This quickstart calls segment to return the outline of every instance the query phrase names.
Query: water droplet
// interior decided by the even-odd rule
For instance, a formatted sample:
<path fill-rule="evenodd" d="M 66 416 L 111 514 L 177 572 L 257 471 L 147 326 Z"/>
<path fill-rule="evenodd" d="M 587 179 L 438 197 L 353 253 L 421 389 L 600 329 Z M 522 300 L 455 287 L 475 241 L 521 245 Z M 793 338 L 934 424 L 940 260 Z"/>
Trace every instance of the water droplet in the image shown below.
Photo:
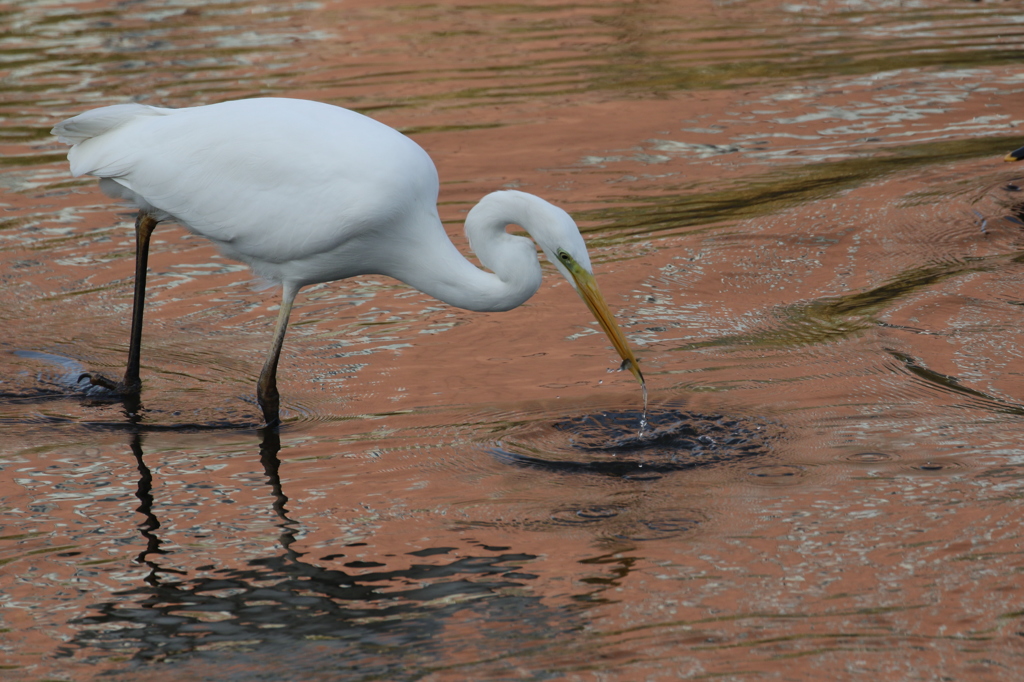
<path fill-rule="evenodd" d="M 648 414 L 648 393 L 645 382 L 641 382 L 643 401 L 643 410 L 641 418 L 637 438 L 643 438 L 646 429 L 649 425 L 647 416 Z"/>
<path fill-rule="evenodd" d="M 841 459 L 851 462 L 860 463 L 878 463 L 895 460 L 896 458 L 892 455 L 880 452 L 862 452 L 845 456 Z"/>
<path fill-rule="evenodd" d="M 567 508 L 556 510 L 551 514 L 550 518 L 557 523 L 569 525 L 579 525 L 596 523 L 600 521 L 618 516 L 619 510 L 616 508 L 608 506 L 590 506 L 578 508 Z"/>
<path fill-rule="evenodd" d="M 927 474 L 949 474 L 966 467 L 964 463 L 951 459 L 944 459 L 939 461 L 933 460 L 929 460 L 907 464 L 906 468 L 918 473 Z"/>
<path fill-rule="evenodd" d="M 798 484 L 802 478 L 804 473 L 803 467 L 792 465 L 765 465 L 750 468 L 747 473 L 751 476 L 756 478 L 759 485 L 779 486 L 792 485 Z"/>

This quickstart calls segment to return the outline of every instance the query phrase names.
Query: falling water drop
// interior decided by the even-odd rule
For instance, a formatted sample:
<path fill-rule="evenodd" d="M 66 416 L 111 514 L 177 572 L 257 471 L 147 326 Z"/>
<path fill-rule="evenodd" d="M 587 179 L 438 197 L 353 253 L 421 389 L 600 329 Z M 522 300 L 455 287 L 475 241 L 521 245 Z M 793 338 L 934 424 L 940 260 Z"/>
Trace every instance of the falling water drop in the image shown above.
<path fill-rule="evenodd" d="M 647 419 L 648 409 L 648 393 L 645 382 L 641 383 L 643 399 L 643 409 L 638 432 L 638 438 L 643 438 L 645 431 L 649 424 Z"/>
<path fill-rule="evenodd" d="M 635 359 L 624 359 L 616 370 L 608 370 L 609 372 L 616 371 L 620 372 L 624 370 L 629 369 L 637 379 L 641 385 L 643 398 L 643 409 L 637 438 L 641 438 L 645 435 L 645 430 L 649 425 L 647 418 L 648 410 L 648 394 L 645 380 Z"/>

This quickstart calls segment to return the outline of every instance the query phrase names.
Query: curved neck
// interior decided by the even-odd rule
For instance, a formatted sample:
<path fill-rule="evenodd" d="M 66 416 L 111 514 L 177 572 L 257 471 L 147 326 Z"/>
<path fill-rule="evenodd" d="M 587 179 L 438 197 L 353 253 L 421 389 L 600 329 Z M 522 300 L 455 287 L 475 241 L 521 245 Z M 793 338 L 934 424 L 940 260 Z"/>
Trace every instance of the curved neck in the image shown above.
<path fill-rule="evenodd" d="M 541 284 L 542 275 L 535 246 L 530 239 L 508 234 L 505 228 L 509 223 L 523 224 L 516 216 L 474 215 L 475 208 L 467 218 L 466 229 L 472 248 L 490 272 L 478 268 L 461 254 L 448 237 L 435 210 L 428 216 L 422 216 L 403 233 L 402 259 L 391 267 L 383 267 L 381 274 L 392 276 L 427 294 L 456 307 L 479 312 L 505 311 L 521 305 L 535 293 Z"/>

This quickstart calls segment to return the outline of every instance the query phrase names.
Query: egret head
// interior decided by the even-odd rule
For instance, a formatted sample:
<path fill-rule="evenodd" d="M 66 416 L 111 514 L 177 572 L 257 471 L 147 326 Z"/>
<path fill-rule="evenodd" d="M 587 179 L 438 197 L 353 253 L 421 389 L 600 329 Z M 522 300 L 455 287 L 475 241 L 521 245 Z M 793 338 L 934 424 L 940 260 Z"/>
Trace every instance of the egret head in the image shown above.
<path fill-rule="evenodd" d="M 566 248 L 557 248 L 553 261 L 559 269 L 573 285 L 610 340 L 623 361 L 622 368 L 628 368 L 642 386 L 645 382 L 637 361 L 598 287 L 591 270 L 588 257 L 585 267 Z M 586 250 L 582 252 L 586 257 Z"/>
<path fill-rule="evenodd" d="M 597 320 L 623 361 L 622 368 L 627 368 L 643 386 L 644 380 L 636 359 L 597 286 L 586 245 L 575 222 L 566 211 L 534 195 L 514 190 L 505 190 L 488 194 L 470 211 L 466 221 L 466 232 L 471 245 L 483 264 L 499 274 L 502 269 L 516 271 L 527 264 L 517 260 L 518 266 L 508 268 L 512 243 L 525 243 L 528 251 L 533 251 L 527 240 L 507 234 L 506 227 L 510 224 L 517 224 L 527 231 L 548 259 L 573 286 Z M 530 253 L 530 261 L 539 274 L 536 258 Z"/>
<path fill-rule="evenodd" d="M 548 259 L 573 286 L 592 313 L 622 359 L 622 368 L 627 368 L 643 386 L 644 379 L 635 356 L 617 323 L 597 285 L 586 246 L 576 223 L 566 211 L 536 196 L 525 194 L 531 204 L 531 211 L 540 215 L 528 226 L 523 225 L 536 241 Z"/>

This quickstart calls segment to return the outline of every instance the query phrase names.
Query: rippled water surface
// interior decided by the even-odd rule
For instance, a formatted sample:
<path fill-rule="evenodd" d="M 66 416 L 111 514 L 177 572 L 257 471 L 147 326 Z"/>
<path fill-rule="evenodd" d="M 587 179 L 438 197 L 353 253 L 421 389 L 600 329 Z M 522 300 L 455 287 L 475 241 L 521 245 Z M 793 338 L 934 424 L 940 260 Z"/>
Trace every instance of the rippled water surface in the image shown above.
<path fill-rule="evenodd" d="M 1024 168 L 1001 159 L 1024 142 L 1024 15 L 1016 2 L 656 2 L 407 4 L 382 2 L 91 2 L 33 0 L 2 5 L 0 45 L 0 425 L 0 675 L 6 680 L 598 680 L 753 679 L 1008 680 L 1024 665 L 1024 379 Z M 294 311 L 279 376 L 285 424 L 279 433 L 262 430 L 253 395 L 279 299 L 202 239 L 168 223 L 155 232 L 143 353 L 143 408 L 134 418 L 78 381 L 85 370 L 117 375 L 126 358 L 134 250 L 131 214 L 67 171 L 66 150 L 47 132 L 58 120 L 95 106 L 134 101 L 177 107 L 266 95 L 317 99 L 360 110 L 409 134 L 433 155 L 442 179 L 440 212 L 460 249 L 462 218 L 480 195 L 503 187 L 535 192 L 571 211 L 585 233 L 603 291 L 641 359 L 651 395 L 650 427 L 640 434 L 641 394 L 570 287 L 547 265 L 543 288 L 526 306 L 502 315 L 458 311 L 382 276 L 306 288 Z"/>

